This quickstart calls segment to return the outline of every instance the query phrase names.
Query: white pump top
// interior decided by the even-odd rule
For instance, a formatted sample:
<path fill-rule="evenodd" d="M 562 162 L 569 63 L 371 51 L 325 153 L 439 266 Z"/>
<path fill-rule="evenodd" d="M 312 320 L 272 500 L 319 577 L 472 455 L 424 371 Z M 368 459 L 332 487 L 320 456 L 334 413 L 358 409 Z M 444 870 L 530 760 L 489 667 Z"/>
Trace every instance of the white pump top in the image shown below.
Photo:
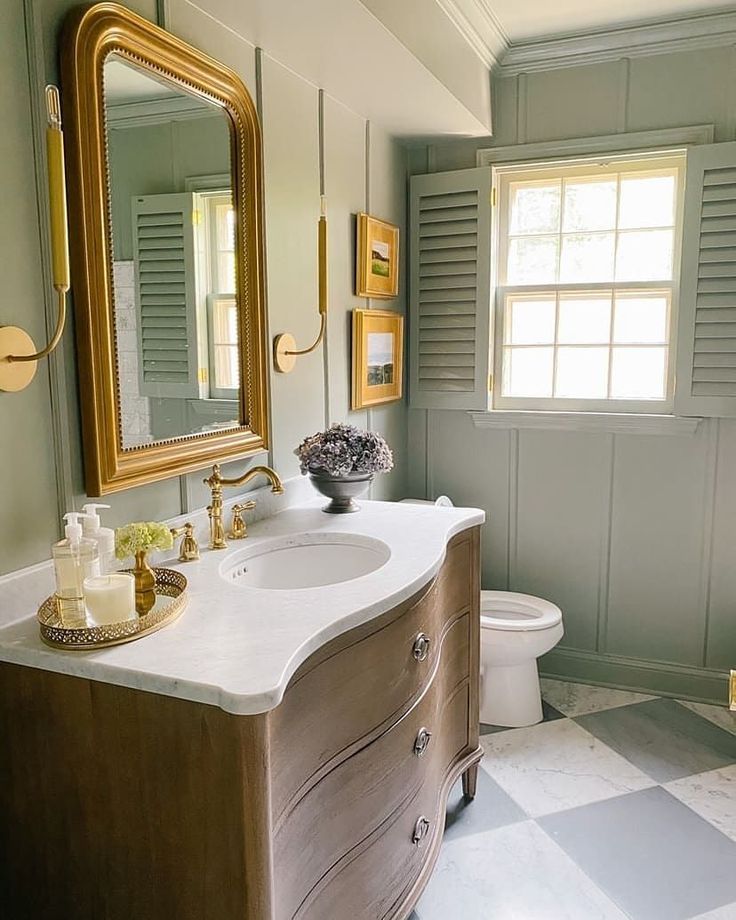
<path fill-rule="evenodd" d="M 82 527 L 79 523 L 79 517 L 81 516 L 79 512 L 69 512 L 64 515 L 64 519 L 66 523 L 65 530 L 65 537 L 73 544 L 78 544 L 82 537 L 83 531 Z"/>
<path fill-rule="evenodd" d="M 99 503 L 87 503 L 82 507 L 83 519 L 83 533 L 90 535 L 101 528 L 101 520 L 97 509 L 108 509 L 111 507 L 107 504 Z"/>

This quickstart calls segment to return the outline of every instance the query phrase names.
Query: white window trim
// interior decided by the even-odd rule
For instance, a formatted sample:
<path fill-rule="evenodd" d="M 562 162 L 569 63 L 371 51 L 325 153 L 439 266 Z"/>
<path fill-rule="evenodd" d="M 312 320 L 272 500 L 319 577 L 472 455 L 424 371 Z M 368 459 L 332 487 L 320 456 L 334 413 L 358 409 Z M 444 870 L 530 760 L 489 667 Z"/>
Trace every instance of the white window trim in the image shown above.
<path fill-rule="evenodd" d="M 472 410 L 468 412 L 476 428 L 512 430 L 563 430 L 596 433 L 678 436 L 694 436 L 702 420 L 698 417 L 681 417 L 665 414 L 544 411 L 522 411 L 498 409 L 485 411 Z"/>
<path fill-rule="evenodd" d="M 619 134 L 512 145 L 478 149 L 476 156 L 476 166 L 488 166 L 551 159 L 555 160 L 596 155 L 613 156 L 619 154 L 712 144 L 714 140 L 714 126 L 710 124 Z"/>
<path fill-rule="evenodd" d="M 643 414 L 653 417 L 667 417 L 673 412 L 677 345 L 679 279 L 682 251 L 684 192 L 686 163 L 679 167 L 674 246 L 673 281 L 663 286 L 671 289 L 668 320 L 669 332 L 666 395 L 665 400 L 586 400 L 551 398 L 515 398 L 501 395 L 505 297 L 508 289 L 499 285 L 498 278 L 501 261 L 505 256 L 505 240 L 501 239 L 500 226 L 502 218 L 501 198 L 498 188 L 502 174 L 528 167 L 532 171 L 546 172 L 545 166 L 573 169 L 591 159 L 591 154 L 581 154 L 581 148 L 574 150 L 568 146 L 565 157 L 512 160 L 505 156 L 492 168 L 494 196 L 499 205 L 493 208 L 492 223 L 492 273 L 491 286 L 494 335 L 491 342 L 494 371 L 489 396 L 491 404 L 488 412 L 532 414 L 549 412 L 555 415 L 600 414 Z M 628 165 L 640 158 L 643 162 L 654 160 L 653 169 L 661 166 L 662 161 L 673 156 L 682 156 L 687 152 L 681 148 L 657 149 L 596 153 L 613 165 L 619 160 Z M 576 290 L 657 288 L 656 282 L 607 282 L 583 284 L 530 285 L 530 290 L 555 289 Z M 554 144 L 536 144 L 486 151 L 492 153 L 514 150 L 528 152 L 530 147 L 549 151 L 559 148 Z M 666 133 L 668 137 L 673 132 L 642 132 L 628 137 Z M 568 144 L 584 144 L 583 139 Z M 513 291 L 524 286 L 515 285 Z"/>

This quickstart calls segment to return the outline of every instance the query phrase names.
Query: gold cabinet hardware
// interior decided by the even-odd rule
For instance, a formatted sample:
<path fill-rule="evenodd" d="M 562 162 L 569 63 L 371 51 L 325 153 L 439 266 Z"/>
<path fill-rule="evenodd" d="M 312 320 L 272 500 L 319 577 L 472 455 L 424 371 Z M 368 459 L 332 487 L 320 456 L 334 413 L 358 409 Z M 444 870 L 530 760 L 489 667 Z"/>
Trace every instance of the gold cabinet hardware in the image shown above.
<path fill-rule="evenodd" d="M 230 532 L 228 534 L 228 538 L 235 540 L 247 538 L 247 525 L 243 517 L 243 513 L 256 507 L 256 501 L 250 500 L 243 503 L 238 503 L 233 506 L 232 511 L 232 519 Z"/>
<path fill-rule="evenodd" d="M 194 535 L 194 528 L 192 524 L 188 522 L 181 527 L 169 529 L 174 538 L 183 536 L 179 549 L 178 561 L 182 562 L 189 562 L 199 560 L 200 556 L 198 543 Z"/>
<path fill-rule="evenodd" d="M 736 712 L 736 670 L 730 670 L 729 693 L 729 709 Z"/>
<path fill-rule="evenodd" d="M 231 479 L 222 477 L 220 464 L 215 464 L 211 475 L 202 481 L 211 489 L 211 502 L 207 509 L 210 522 L 210 549 L 218 550 L 227 548 L 223 520 L 223 510 L 222 489 L 226 486 L 237 486 L 244 485 L 258 475 L 264 475 L 271 484 L 271 491 L 275 494 L 283 494 L 284 490 L 283 485 L 277 473 L 269 467 L 261 465 L 252 467 L 240 477 Z"/>
<path fill-rule="evenodd" d="M 34 378 L 38 362 L 49 355 L 57 346 L 64 331 L 66 315 L 66 295 L 70 286 L 69 272 L 68 235 L 63 138 L 59 92 L 57 86 L 49 85 L 45 89 L 48 124 L 46 133 L 52 262 L 52 283 L 58 297 L 58 313 L 55 331 L 47 345 L 38 352 L 31 337 L 21 328 L 14 326 L 0 327 L 0 391 L 17 392 L 26 388 Z"/>

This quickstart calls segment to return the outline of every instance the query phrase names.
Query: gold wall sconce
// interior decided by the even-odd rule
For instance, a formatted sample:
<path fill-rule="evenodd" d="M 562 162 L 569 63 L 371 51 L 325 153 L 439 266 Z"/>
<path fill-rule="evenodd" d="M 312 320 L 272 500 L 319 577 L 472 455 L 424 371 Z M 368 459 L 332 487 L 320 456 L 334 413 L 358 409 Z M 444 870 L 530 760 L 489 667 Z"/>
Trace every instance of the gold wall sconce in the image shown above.
<path fill-rule="evenodd" d="M 291 373 L 298 357 L 313 352 L 323 340 L 326 329 L 327 307 L 327 235 L 326 202 L 324 193 L 320 197 L 320 216 L 318 226 L 318 281 L 319 285 L 318 302 L 318 308 L 320 316 L 320 328 L 317 338 L 311 346 L 303 349 L 296 349 L 296 341 L 291 333 L 281 333 L 274 338 L 273 348 L 274 364 L 276 370 L 281 373 Z"/>
<path fill-rule="evenodd" d="M 59 93 L 56 86 L 48 85 L 45 89 L 48 124 L 46 133 L 52 258 L 52 282 L 58 298 L 58 314 L 56 328 L 52 338 L 42 350 L 38 351 L 31 337 L 21 328 L 14 326 L 0 327 L 0 391 L 15 392 L 22 390 L 30 384 L 36 373 L 38 361 L 48 356 L 57 346 L 64 330 L 66 314 L 66 296 L 70 286 L 68 244 L 68 234 L 63 139 Z"/>

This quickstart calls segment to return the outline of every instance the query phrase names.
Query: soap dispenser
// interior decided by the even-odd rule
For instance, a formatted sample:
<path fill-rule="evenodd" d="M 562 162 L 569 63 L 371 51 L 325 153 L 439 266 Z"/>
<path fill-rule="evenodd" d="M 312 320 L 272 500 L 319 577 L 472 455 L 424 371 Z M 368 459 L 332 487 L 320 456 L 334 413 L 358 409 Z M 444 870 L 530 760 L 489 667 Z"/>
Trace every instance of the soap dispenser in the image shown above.
<path fill-rule="evenodd" d="M 81 514 L 77 512 L 70 512 L 65 515 L 65 538 L 54 545 L 52 551 L 56 583 L 56 593 L 60 616 L 63 624 L 69 627 L 80 627 L 85 625 L 85 617 L 83 595 L 83 585 L 86 578 L 100 575 L 98 548 L 96 541 L 84 538 L 82 526 L 79 522 Z"/>
<path fill-rule="evenodd" d="M 110 505 L 99 503 L 86 503 L 82 509 L 82 522 L 83 536 L 88 539 L 96 541 L 100 563 L 100 574 L 106 575 L 116 570 L 117 566 L 115 552 L 115 534 L 114 529 L 102 526 L 98 509 L 109 509 Z"/>

